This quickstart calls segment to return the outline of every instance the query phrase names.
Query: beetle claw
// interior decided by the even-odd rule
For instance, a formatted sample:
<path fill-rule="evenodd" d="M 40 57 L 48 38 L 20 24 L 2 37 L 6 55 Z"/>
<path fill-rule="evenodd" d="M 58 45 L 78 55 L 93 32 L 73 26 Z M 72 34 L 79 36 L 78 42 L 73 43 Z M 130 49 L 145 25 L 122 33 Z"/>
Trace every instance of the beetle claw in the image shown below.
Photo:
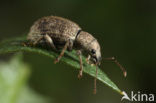
<path fill-rule="evenodd" d="M 57 58 L 54 62 L 54 64 L 58 63 L 59 61 Z"/>
<path fill-rule="evenodd" d="M 82 70 L 80 70 L 78 76 L 79 79 L 82 78 Z"/>

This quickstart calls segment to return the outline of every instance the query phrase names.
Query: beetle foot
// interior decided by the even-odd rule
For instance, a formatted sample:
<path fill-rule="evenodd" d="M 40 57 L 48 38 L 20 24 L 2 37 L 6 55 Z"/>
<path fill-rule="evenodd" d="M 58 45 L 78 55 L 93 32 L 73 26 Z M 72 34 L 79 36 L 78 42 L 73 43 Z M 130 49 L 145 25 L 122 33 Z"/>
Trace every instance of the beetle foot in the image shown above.
<path fill-rule="evenodd" d="M 21 45 L 25 47 L 30 46 L 31 47 L 35 47 L 35 44 L 34 46 L 32 42 L 22 42 Z"/>
<path fill-rule="evenodd" d="M 96 94 L 97 90 L 96 92 L 96 88 L 93 90 L 93 94 Z"/>
<path fill-rule="evenodd" d="M 28 45 L 24 42 L 22 42 L 21 45 L 25 47 Z"/>
<path fill-rule="evenodd" d="M 87 57 L 86 60 L 87 64 L 92 65 L 90 66 L 95 66 L 95 64 L 90 62 Z"/>
<path fill-rule="evenodd" d="M 89 65 L 94 66 L 96 65 L 92 63 L 92 64 Z"/>
<path fill-rule="evenodd" d="M 82 71 L 80 71 L 78 75 L 79 80 L 81 77 L 82 79 Z"/>

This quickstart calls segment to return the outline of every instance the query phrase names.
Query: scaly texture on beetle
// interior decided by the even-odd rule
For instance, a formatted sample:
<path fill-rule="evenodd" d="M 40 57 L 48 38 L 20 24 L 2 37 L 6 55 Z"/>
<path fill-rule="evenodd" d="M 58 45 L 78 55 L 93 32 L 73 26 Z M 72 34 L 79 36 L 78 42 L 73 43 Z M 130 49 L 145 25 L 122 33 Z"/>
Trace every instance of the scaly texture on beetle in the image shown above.
<path fill-rule="evenodd" d="M 34 41 L 39 37 L 45 34 L 47 34 L 52 38 L 53 38 L 54 42 L 55 40 L 59 40 L 55 42 L 64 42 L 68 40 L 68 39 L 75 40 L 76 35 L 78 31 L 79 30 L 81 29 L 77 24 L 73 22 L 63 18 L 54 16 L 47 16 L 49 17 L 44 17 L 36 21 L 33 26 L 32 26 L 30 31 L 28 35 L 28 39 L 32 41 Z"/>

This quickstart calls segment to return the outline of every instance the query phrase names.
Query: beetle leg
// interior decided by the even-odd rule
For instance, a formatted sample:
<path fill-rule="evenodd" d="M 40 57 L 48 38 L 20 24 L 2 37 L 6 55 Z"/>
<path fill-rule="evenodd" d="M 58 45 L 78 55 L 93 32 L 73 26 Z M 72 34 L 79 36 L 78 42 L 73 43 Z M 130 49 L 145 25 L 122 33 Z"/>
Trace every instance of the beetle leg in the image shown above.
<path fill-rule="evenodd" d="M 45 36 L 44 34 L 44 38 L 49 45 L 50 45 L 52 49 L 56 49 L 56 48 L 51 37 L 50 36 L 46 34 Z"/>
<path fill-rule="evenodd" d="M 87 58 L 86 57 L 86 61 L 89 65 L 91 63 L 89 61 L 91 56 L 89 54 Z"/>
<path fill-rule="evenodd" d="M 40 37 L 34 42 L 31 44 L 34 46 L 38 43 L 43 39 L 43 36 Z"/>
<path fill-rule="evenodd" d="M 90 62 L 90 60 L 91 56 L 89 54 L 87 58 L 86 57 L 86 62 L 92 66 L 95 66 L 95 64 Z"/>
<path fill-rule="evenodd" d="M 81 54 L 81 50 L 78 50 L 77 53 L 78 57 L 79 55 L 80 65 L 80 70 L 78 76 L 78 78 L 81 78 L 82 76 L 83 68 L 83 64 Z"/>
<path fill-rule="evenodd" d="M 54 64 L 55 64 L 60 61 L 61 57 L 63 56 L 65 51 L 67 48 L 69 44 L 69 42 L 68 40 L 65 44 L 65 45 L 60 54 L 56 59 L 54 62 Z"/>
<path fill-rule="evenodd" d="M 115 58 L 116 57 L 112 57 L 108 58 L 104 58 L 104 60 L 111 61 L 113 61 L 116 65 L 120 67 L 120 68 L 123 72 L 123 74 L 126 78 L 127 74 L 127 73 L 125 69 Z"/>
<path fill-rule="evenodd" d="M 96 94 L 96 89 L 97 85 L 96 84 L 98 72 L 97 63 L 96 66 L 96 74 L 94 80 L 94 89 L 93 93 Z"/>

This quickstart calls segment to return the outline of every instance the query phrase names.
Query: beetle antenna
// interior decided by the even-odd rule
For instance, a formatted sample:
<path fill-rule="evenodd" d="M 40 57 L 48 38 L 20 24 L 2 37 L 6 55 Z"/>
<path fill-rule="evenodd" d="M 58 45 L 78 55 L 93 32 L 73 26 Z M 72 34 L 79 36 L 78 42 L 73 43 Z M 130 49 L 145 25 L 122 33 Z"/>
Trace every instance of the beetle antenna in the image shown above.
<path fill-rule="evenodd" d="M 96 83 L 98 71 L 97 64 L 96 62 L 96 75 L 94 79 L 94 89 L 93 94 L 96 94 L 97 90 L 96 92 Z"/>
<path fill-rule="evenodd" d="M 113 61 L 118 67 L 119 65 L 119 67 L 122 71 L 125 78 L 127 75 L 127 73 L 125 69 L 115 58 L 116 57 L 111 57 L 109 58 L 104 58 L 104 60 L 111 61 Z"/>
<path fill-rule="evenodd" d="M 124 67 L 116 60 L 114 61 L 116 65 L 118 65 L 121 70 L 122 70 L 124 77 L 128 76 L 127 75 L 127 73 Z"/>

